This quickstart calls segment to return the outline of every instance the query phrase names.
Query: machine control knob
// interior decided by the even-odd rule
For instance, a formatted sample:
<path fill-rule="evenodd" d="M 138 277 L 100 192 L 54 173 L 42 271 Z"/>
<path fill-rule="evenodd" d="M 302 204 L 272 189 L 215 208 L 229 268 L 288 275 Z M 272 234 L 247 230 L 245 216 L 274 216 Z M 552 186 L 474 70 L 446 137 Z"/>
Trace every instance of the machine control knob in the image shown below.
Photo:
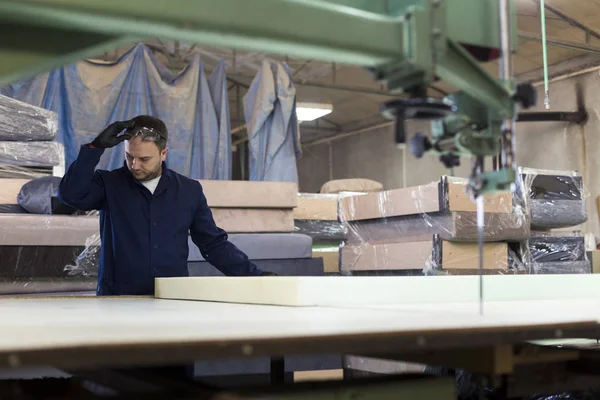
<path fill-rule="evenodd" d="M 535 106 L 537 102 L 537 95 L 536 90 L 531 84 L 525 83 L 517 86 L 516 92 L 514 96 L 515 100 L 520 103 L 521 106 L 525 109 L 527 109 Z"/>
<path fill-rule="evenodd" d="M 460 158 L 459 156 L 455 154 L 450 153 L 448 154 L 444 154 L 440 156 L 440 160 L 444 166 L 448 169 L 449 169 L 460 166 Z"/>
<path fill-rule="evenodd" d="M 419 132 L 413 136 L 410 142 L 409 148 L 411 154 L 417 158 L 421 158 L 424 154 L 424 153 L 432 148 L 432 145 L 427 136 Z"/>

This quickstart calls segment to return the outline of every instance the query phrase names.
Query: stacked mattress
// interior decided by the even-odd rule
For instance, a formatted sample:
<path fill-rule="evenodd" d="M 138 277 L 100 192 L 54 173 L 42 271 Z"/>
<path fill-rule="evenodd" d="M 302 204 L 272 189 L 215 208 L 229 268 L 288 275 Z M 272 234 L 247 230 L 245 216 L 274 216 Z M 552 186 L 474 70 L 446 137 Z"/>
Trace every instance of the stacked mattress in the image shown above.
<path fill-rule="evenodd" d="M 46 175 L 51 174 L 55 171 L 62 172 L 65 165 L 64 148 L 61 143 L 54 142 L 58 132 L 58 115 L 54 112 L 27 104 L 5 96 L 0 95 L 0 176 L 7 176 L 14 174 L 25 177 L 29 171 L 30 176 L 40 176 L 44 170 Z"/>
<path fill-rule="evenodd" d="M 592 273 L 592 264 L 586 252 L 585 239 L 578 230 L 573 232 L 537 232 L 533 233 L 531 238 L 523 244 L 524 257 L 528 262 L 531 267 L 532 272 L 539 274 L 588 274 Z"/>
<path fill-rule="evenodd" d="M 456 274 L 476 273 L 479 269 L 477 238 L 476 204 L 466 192 L 468 180 L 443 176 L 440 180 L 429 184 L 341 198 L 339 210 L 341 219 L 347 228 L 347 239 L 341 251 L 340 265 L 342 273 L 351 274 Z M 507 242 L 527 240 L 530 235 L 530 224 L 523 197 L 516 193 L 501 193 L 485 196 L 484 231 L 484 252 L 486 273 L 497 273 L 514 272 L 513 254 Z"/>
<path fill-rule="evenodd" d="M 298 193 L 298 205 L 294 210 L 294 216 L 295 232 L 310 236 L 316 241 L 341 241 L 345 239 L 346 234 L 344 225 L 339 221 L 338 214 L 338 208 L 339 194 L 326 194 Z"/>
<path fill-rule="evenodd" d="M 520 174 L 528 203 L 528 207 L 531 217 L 531 237 L 520 245 L 519 253 L 522 261 L 532 273 L 545 274 L 571 274 L 592 273 L 591 261 L 585 251 L 585 240 L 582 234 L 578 230 L 564 231 L 573 228 L 587 221 L 586 197 L 582 177 L 575 171 L 564 171 L 527 168 L 520 168 Z"/>
<path fill-rule="evenodd" d="M 346 231 L 344 225 L 339 221 L 338 212 L 339 194 L 326 194 L 298 193 L 298 205 L 294 210 L 294 218 L 295 232 L 301 234 L 311 237 L 313 242 L 313 253 L 314 257 L 322 259 L 325 273 L 329 275 L 339 273 L 339 249 L 346 236 Z"/>
<path fill-rule="evenodd" d="M 541 230 L 572 227 L 587 222 L 587 214 L 583 182 L 582 177 L 575 171 L 559 171 L 525 168 L 520 168 L 520 174 L 525 186 L 528 190 L 527 194 L 531 216 L 531 225 L 533 230 Z"/>
<path fill-rule="evenodd" d="M 461 242 L 453 242 L 440 239 L 437 234 L 432 239 L 427 241 L 366 244 L 350 244 L 343 246 L 341 250 L 342 270 L 355 275 L 420 275 L 424 273 L 431 274 L 468 274 L 479 273 L 479 251 L 477 243 Z M 507 242 L 486 242 L 483 247 L 483 274 L 490 274 L 505 273 L 509 271 L 516 272 L 523 272 L 523 268 L 513 261 L 513 253 Z"/>
<path fill-rule="evenodd" d="M 291 233 L 280 234 L 276 233 L 264 233 L 260 234 L 229 234 L 229 241 L 248 255 L 250 259 L 258 267 L 266 271 L 273 272 L 279 275 L 304 276 L 322 276 L 324 272 L 323 260 L 319 258 L 313 258 L 312 249 L 312 241 L 309 236 Z M 189 238 L 189 246 L 188 269 L 191 276 L 223 276 L 223 274 L 204 259 L 199 250 Z"/>

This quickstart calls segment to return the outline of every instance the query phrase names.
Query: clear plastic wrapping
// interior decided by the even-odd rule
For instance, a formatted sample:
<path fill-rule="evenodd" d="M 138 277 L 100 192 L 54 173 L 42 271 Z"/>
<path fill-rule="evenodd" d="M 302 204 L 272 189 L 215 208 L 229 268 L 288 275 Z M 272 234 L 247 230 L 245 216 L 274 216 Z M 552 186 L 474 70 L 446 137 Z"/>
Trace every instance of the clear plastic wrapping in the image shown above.
<path fill-rule="evenodd" d="M 475 201 L 467 194 L 467 179 L 443 176 L 439 181 L 425 185 L 341 198 L 339 210 L 340 218 L 347 230 L 346 240 L 341 250 L 341 271 L 345 274 L 409 275 L 432 274 L 465 274 L 478 273 L 479 268 L 478 227 Z M 515 191 L 484 196 L 484 274 L 507 273 L 524 273 L 529 269 L 509 243 L 526 241 L 531 236 L 530 221 L 524 192 L 523 181 L 518 181 Z"/>
<path fill-rule="evenodd" d="M 347 227 L 340 221 L 339 214 L 339 203 L 340 199 L 348 196 L 356 196 L 366 194 L 362 192 L 341 192 L 333 194 L 298 193 L 298 204 L 294 211 L 294 215 L 295 233 L 305 234 L 311 237 L 316 241 L 345 240 L 347 233 Z"/>
<path fill-rule="evenodd" d="M 50 141 L 55 139 L 58 131 L 58 116 L 55 112 L 34 106 L 14 99 L 6 96 L 0 95 L 0 141 Z"/>
<path fill-rule="evenodd" d="M 414 242 L 345 244 L 340 249 L 340 266 L 342 274 L 349 275 L 449 275 L 474 274 L 479 273 L 479 249 L 477 243 L 469 242 L 452 242 L 441 239 L 439 235 L 433 235 L 430 239 Z M 484 274 L 526 273 L 529 267 L 525 264 L 507 242 L 485 242 L 483 248 L 483 254 Z"/>
<path fill-rule="evenodd" d="M 98 235 L 98 216 L 56 216 L 25 214 L 0 214 L 0 295 L 47 293 L 73 291 L 96 292 L 97 259 L 88 256 L 95 251 L 94 240 Z M 78 266 L 77 272 L 73 271 L 72 265 Z"/>
<path fill-rule="evenodd" d="M 560 171 L 525 168 L 520 168 L 519 173 L 526 189 L 526 194 L 531 217 L 531 224 L 533 229 L 548 229 L 572 227 L 587 222 L 586 200 L 587 196 L 582 177 L 575 171 Z"/>
<path fill-rule="evenodd" d="M 0 165 L 4 165 L 20 167 L 42 167 L 47 168 L 60 167 L 64 167 L 65 161 L 64 147 L 61 143 L 55 142 L 36 142 L 0 141 Z"/>
<path fill-rule="evenodd" d="M 466 192 L 468 180 L 443 176 L 438 182 L 407 188 L 386 191 L 358 196 L 346 197 L 340 200 L 340 216 L 348 232 L 347 242 L 351 244 L 413 242 L 429 240 L 434 234 L 447 241 L 476 241 L 478 236 L 476 205 Z M 526 240 L 530 234 L 530 223 L 525 200 L 520 189 L 513 192 L 501 193 L 485 197 L 484 230 L 484 241 L 513 241 Z"/>
<path fill-rule="evenodd" d="M 529 240 L 519 244 L 520 259 L 528 266 L 528 270 L 532 273 L 541 274 L 585 274 L 592 273 L 592 264 L 587 255 L 585 244 L 585 237 L 578 231 L 572 232 L 534 232 Z"/>

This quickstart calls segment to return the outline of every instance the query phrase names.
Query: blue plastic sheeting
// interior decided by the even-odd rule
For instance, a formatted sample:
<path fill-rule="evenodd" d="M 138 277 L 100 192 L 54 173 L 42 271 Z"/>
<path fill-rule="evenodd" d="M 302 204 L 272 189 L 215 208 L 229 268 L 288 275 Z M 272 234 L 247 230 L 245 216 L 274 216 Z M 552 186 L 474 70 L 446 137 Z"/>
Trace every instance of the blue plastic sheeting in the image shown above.
<path fill-rule="evenodd" d="M 56 140 L 64 144 L 67 166 L 76 159 L 80 145 L 91 142 L 107 125 L 116 120 L 126 120 L 142 113 L 160 118 L 166 123 L 169 133 L 167 165 L 177 172 L 194 179 L 231 179 L 231 139 L 229 131 L 229 110 L 224 63 L 222 61 L 209 78 L 205 75 L 200 56 L 196 55 L 184 71 L 175 75 L 156 59 L 148 47 L 140 44 L 134 47 L 115 63 L 103 64 L 84 61 L 57 69 L 29 80 L 0 89 L 0 93 L 27 103 L 57 112 L 59 116 L 59 131 Z M 123 143 L 114 148 L 107 150 L 98 167 L 104 169 L 120 168 L 124 161 Z"/>
<path fill-rule="evenodd" d="M 296 158 L 301 154 L 298 123 L 296 112 L 296 90 L 292 80 L 291 71 L 287 65 L 271 61 L 263 61 L 261 68 L 251 85 L 247 94 L 244 98 L 244 105 L 245 117 L 249 140 L 249 170 L 250 180 L 261 181 L 281 181 L 298 183 L 298 176 Z"/>

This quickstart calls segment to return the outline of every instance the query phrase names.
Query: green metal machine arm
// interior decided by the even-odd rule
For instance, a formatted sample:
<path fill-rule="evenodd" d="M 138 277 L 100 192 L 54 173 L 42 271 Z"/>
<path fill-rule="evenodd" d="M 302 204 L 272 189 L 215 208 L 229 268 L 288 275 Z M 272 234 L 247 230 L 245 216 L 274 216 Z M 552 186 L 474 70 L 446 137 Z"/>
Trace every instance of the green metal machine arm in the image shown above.
<path fill-rule="evenodd" d="M 49 31 L 71 33 L 70 41 L 82 46 L 87 44 L 72 33 L 103 36 L 106 41 L 129 36 L 131 41 L 151 39 L 156 37 L 251 51 L 256 51 L 372 67 L 395 64 L 408 58 L 429 63 L 431 59 L 431 28 L 436 28 L 428 19 L 429 11 L 426 6 L 412 12 L 416 20 L 408 30 L 404 15 L 389 16 L 325 1 L 265 0 L 171 0 L 167 1 L 129 0 L 0 0 L 0 20 L 5 31 L 19 27 L 39 27 L 28 35 L 21 30 L 22 40 L 14 41 L 15 35 L 2 35 L 1 49 L 39 52 L 43 47 L 58 51 L 55 36 L 40 36 L 40 28 Z M 508 109 L 508 94 L 501 84 L 479 67 L 467 53 L 450 47 L 439 60 L 438 75 L 494 108 Z M 455 4 L 462 10 L 466 5 L 489 0 L 440 1 L 440 36 L 443 41 L 450 40 L 443 26 L 450 22 L 444 19 L 444 12 Z M 490 23 L 498 13 L 492 12 L 486 18 Z M 408 5 L 421 3 L 416 0 L 402 2 Z M 481 7 L 475 6 L 470 13 L 480 12 Z M 461 22 L 474 22 L 468 15 Z M 51 42 L 51 46 L 43 46 L 43 42 Z"/>
<path fill-rule="evenodd" d="M 487 49 L 500 49 L 499 0 L 138 0 L 0 0 L 0 86 L 100 53 L 123 44 L 158 38 L 243 50 L 279 54 L 332 62 L 359 65 L 372 71 L 376 80 L 386 83 L 391 91 L 408 93 L 412 96 L 422 96 L 424 89 L 438 78 L 447 81 L 498 118 L 513 118 L 515 108 L 514 89 L 511 82 L 499 80 L 489 74 L 463 45 Z M 516 37 L 514 18 L 510 15 L 510 36 Z M 471 151 L 463 146 L 461 152 Z"/>

